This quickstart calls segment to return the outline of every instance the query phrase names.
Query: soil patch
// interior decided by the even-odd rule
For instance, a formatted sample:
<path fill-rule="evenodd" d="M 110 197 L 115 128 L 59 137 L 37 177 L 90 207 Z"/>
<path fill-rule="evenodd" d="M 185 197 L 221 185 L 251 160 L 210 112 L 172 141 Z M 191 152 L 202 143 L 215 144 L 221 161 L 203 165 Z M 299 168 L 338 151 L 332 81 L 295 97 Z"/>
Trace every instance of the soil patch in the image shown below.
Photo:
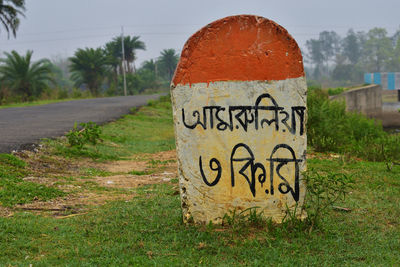
<path fill-rule="evenodd" d="M 83 160 L 67 159 L 48 154 L 44 151 L 35 152 L 25 151 L 15 153 L 20 157 L 24 159 L 28 164 L 29 176 L 22 178 L 26 181 L 43 184 L 47 186 L 59 188 L 69 195 L 48 201 L 42 201 L 38 200 L 31 203 L 16 206 L 12 208 L 8 208 L 0 207 L 0 216 L 4 217 L 11 216 L 16 211 L 23 210 L 59 218 L 64 218 L 84 214 L 99 205 L 102 205 L 110 201 L 123 200 L 127 201 L 133 198 L 135 194 L 132 189 L 149 184 L 176 183 L 177 171 L 176 150 L 160 152 L 153 154 L 144 154 L 136 155 L 126 160 L 103 162 L 99 163 L 88 159 Z"/>
<path fill-rule="evenodd" d="M 110 172 L 117 173 L 121 173 L 121 172 L 125 173 L 133 171 L 145 171 L 150 169 L 154 167 L 154 165 L 164 165 L 176 167 L 176 162 L 177 156 L 175 150 L 170 151 L 166 151 L 160 152 L 153 154 L 142 154 L 134 156 L 130 159 L 118 161 L 114 161 L 110 163 L 98 164 L 97 167 Z"/>

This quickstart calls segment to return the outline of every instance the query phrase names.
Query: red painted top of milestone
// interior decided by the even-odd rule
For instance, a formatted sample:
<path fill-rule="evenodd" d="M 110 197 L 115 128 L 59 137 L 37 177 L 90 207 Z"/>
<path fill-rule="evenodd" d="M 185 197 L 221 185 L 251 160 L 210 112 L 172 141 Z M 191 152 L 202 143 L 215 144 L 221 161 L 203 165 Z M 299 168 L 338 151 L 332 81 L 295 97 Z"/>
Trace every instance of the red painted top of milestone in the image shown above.
<path fill-rule="evenodd" d="M 184 47 L 172 83 L 176 85 L 181 84 L 206 83 L 218 81 L 240 81 L 263 80 L 284 80 L 290 78 L 296 78 L 304 76 L 304 71 L 301 52 L 296 42 L 284 28 L 272 21 L 265 18 L 251 15 L 239 15 L 224 18 L 216 21 L 204 27 L 189 38 Z"/>

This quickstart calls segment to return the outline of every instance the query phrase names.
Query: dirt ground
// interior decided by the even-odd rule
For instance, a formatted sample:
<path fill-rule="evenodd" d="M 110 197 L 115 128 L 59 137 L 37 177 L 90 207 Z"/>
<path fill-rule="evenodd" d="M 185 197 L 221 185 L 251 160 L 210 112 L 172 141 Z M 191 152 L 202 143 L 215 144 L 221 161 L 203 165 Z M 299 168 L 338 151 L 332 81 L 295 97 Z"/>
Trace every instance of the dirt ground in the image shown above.
<path fill-rule="evenodd" d="M 135 196 L 134 188 L 145 185 L 153 184 L 170 183 L 175 178 L 174 185 L 178 194 L 179 192 L 176 181 L 177 175 L 176 150 L 149 154 L 145 154 L 137 155 L 126 160 L 105 162 L 96 162 L 89 159 L 85 160 L 81 160 L 67 159 L 46 154 L 46 152 L 39 151 L 38 153 L 27 151 L 19 152 L 17 155 L 22 158 L 28 163 L 31 175 L 23 180 L 39 183 L 58 188 L 68 193 L 66 196 L 57 198 L 50 201 L 42 201 L 39 199 L 29 204 L 17 205 L 12 208 L 0 207 L 0 216 L 6 217 L 12 216 L 14 212 L 24 210 L 42 214 L 46 216 L 53 216 L 57 218 L 65 218 L 84 214 L 93 209 L 110 201 L 123 200 L 127 201 Z"/>

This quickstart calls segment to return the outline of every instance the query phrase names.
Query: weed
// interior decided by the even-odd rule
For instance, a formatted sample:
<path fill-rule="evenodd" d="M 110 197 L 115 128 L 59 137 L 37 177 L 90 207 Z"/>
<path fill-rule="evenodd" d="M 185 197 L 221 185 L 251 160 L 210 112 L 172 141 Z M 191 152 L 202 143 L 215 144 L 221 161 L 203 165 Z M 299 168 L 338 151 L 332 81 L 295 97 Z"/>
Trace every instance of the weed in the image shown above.
<path fill-rule="evenodd" d="M 315 226 L 319 226 L 322 217 L 326 217 L 328 213 L 338 201 L 343 201 L 354 185 L 354 180 L 351 176 L 341 173 L 328 172 L 327 174 L 321 174 L 312 170 L 303 173 L 306 184 L 306 194 L 303 206 L 299 211 L 299 207 L 297 203 L 293 210 L 286 206 L 286 215 L 283 221 L 284 226 L 289 229 L 293 229 L 298 230 L 307 228 L 310 233 Z M 307 215 L 305 221 L 302 220 L 302 216 Z"/>
<path fill-rule="evenodd" d="M 289 232 L 307 230 L 311 232 L 315 226 L 320 226 L 321 218 L 325 217 L 332 208 L 336 202 L 346 199 L 345 197 L 353 187 L 354 181 L 352 177 L 346 174 L 330 172 L 324 175 L 312 170 L 304 173 L 304 178 L 307 188 L 304 203 L 301 209 L 297 202 L 294 208 L 289 208 L 286 204 L 286 214 L 282 221 L 281 227 Z M 264 216 L 262 211 L 258 212 L 256 207 L 252 207 L 239 212 L 235 209 L 224 215 L 222 224 L 231 226 L 234 231 L 243 230 L 243 226 L 247 227 L 250 226 L 257 227 L 269 225 L 270 228 L 273 224 L 272 221 L 268 222 Z"/>
<path fill-rule="evenodd" d="M 287 231 L 289 232 L 293 232 L 300 231 L 304 230 L 309 224 L 304 221 L 302 217 L 305 214 L 304 205 L 300 212 L 298 211 L 299 206 L 297 202 L 296 205 L 292 209 L 288 207 L 287 203 L 286 206 L 286 213 L 282 221 L 282 223 L 281 227 Z"/>
<path fill-rule="evenodd" d="M 85 144 L 89 144 L 96 145 L 100 139 L 101 130 L 100 128 L 96 123 L 92 122 L 87 122 L 89 123 L 81 123 L 79 124 L 82 129 L 78 129 L 77 123 L 74 124 L 74 128 L 66 134 L 66 136 L 68 140 L 68 142 L 71 147 L 75 147 L 79 150 L 81 150 Z"/>
<path fill-rule="evenodd" d="M 256 210 L 260 208 L 258 207 L 251 207 L 239 212 L 238 211 L 237 209 L 230 210 L 227 214 L 225 214 L 222 220 L 222 225 L 226 225 L 230 226 L 235 230 L 239 230 L 243 228 L 243 226 L 244 226 L 248 227 L 249 225 L 254 227 L 263 225 L 265 221 L 264 217 L 263 216 L 263 211 L 259 212 Z"/>
<path fill-rule="evenodd" d="M 391 171 L 394 165 L 400 165 L 400 163 L 396 160 L 399 160 L 398 156 L 400 155 L 400 135 L 389 135 L 385 138 L 383 138 L 377 143 L 381 145 L 381 149 L 382 157 L 386 165 L 388 171 Z"/>

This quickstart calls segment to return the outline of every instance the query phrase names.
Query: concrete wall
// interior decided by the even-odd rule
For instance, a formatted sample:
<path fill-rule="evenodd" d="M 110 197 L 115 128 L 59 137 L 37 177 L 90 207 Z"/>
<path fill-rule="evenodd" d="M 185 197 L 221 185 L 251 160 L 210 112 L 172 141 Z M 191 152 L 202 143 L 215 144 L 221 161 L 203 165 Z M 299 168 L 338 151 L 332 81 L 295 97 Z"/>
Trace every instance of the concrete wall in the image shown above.
<path fill-rule="evenodd" d="M 364 86 L 346 91 L 339 95 L 330 97 L 331 100 L 344 100 L 346 103 L 346 107 L 347 111 L 352 111 L 361 113 L 366 115 L 369 117 L 380 118 L 382 113 L 382 89 L 380 85 L 371 84 L 373 85 Z"/>
<path fill-rule="evenodd" d="M 382 89 L 387 90 L 400 90 L 400 72 L 379 72 L 377 73 L 365 73 L 364 76 L 364 82 L 367 84 L 378 84 L 382 86 Z"/>

